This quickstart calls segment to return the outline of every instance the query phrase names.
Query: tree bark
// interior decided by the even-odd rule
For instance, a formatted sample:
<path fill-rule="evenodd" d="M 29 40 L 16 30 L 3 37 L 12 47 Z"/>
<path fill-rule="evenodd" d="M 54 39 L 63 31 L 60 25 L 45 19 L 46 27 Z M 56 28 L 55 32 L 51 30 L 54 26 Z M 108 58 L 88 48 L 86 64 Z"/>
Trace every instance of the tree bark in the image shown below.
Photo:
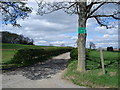
<path fill-rule="evenodd" d="M 86 53 L 86 33 L 78 33 L 78 62 L 77 71 L 81 72 L 85 72 L 85 67 Z M 79 12 L 80 10 L 78 17 L 78 26 L 81 27 L 85 27 L 86 29 L 86 18 L 85 14 L 86 8 L 86 2 L 79 2 Z"/>

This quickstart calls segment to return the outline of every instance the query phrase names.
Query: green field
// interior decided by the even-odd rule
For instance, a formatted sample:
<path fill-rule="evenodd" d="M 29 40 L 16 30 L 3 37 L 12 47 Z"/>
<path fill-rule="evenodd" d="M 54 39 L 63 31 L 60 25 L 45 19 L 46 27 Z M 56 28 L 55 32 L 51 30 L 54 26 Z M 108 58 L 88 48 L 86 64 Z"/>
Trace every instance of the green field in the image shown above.
<path fill-rule="evenodd" d="M 10 61 L 10 60 L 16 52 L 16 50 L 2 50 L 2 63 L 6 63 Z"/>
<path fill-rule="evenodd" d="M 120 52 L 113 52 L 103 51 L 104 59 L 105 66 L 105 70 L 106 74 L 104 76 L 102 73 L 100 58 L 100 56 L 99 51 L 95 50 L 88 52 L 87 54 L 88 59 L 86 61 L 86 69 L 87 69 L 85 73 L 81 73 L 77 71 L 76 72 L 77 64 L 77 60 L 72 58 L 71 59 L 70 64 L 69 62 L 68 68 L 64 76 L 65 76 L 65 78 L 69 80 L 78 85 L 82 85 L 87 87 L 98 88 L 104 87 L 105 88 L 117 88 L 118 86 L 118 60 L 119 62 L 118 53 Z M 77 56 L 74 54 L 78 54 L 76 53 L 73 54 L 75 55 L 71 57 Z M 73 51 L 75 52 L 75 50 Z"/>
<path fill-rule="evenodd" d="M 35 49 L 43 48 L 47 48 L 45 49 L 50 48 L 56 48 L 56 47 L 42 46 L 38 46 L 28 45 L 14 44 L 13 44 L 4 43 L 0 44 L 1 45 L 0 49 L 3 49 L 2 52 L 2 62 L 0 63 L 8 63 L 17 51 L 18 50 L 24 48 L 33 48 L 31 49 L 37 48 Z M 16 49 L 14 50 L 9 50 L 10 49 Z M 7 49 L 7 50 L 3 50 L 5 49 Z"/>
<path fill-rule="evenodd" d="M 47 46 L 42 46 L 28 45 L 14 44 L 3 43 L 2 45 L 0 44 L 2 46 L 1 50 L 2 48 L 1 52 L 2 50 L 1 54 L 2 52 L 2 58 L 1 65 L 2 63 L 2 68 L 7 68 L 11 67 L 22 66 L 21 64 L 16 64 L 12 63 L 12 59 L 19 49 L 29 48 L 30 49 L 41 49 L 41 48 L 45 50 L 46 50 L 46 51 L 51 53 L 51 56 L 46 56 L 49 58 L 55 55 L 57 55 L 57 54 L 53 54 L 58 50 L 59 51 L 60 49 L 64 49 L 63 50 L 68 48 L 70 47 L 61 47 Z M 61 53 L 61 52 L 58 52 L 58 54 Z"/>
<path fill-rule="evenodd" d="M 119 52 L 116 52 L 114 51 L 114 52 L 110 52 L 110 51 L 103 51 L 104 63 L 106 68 L 107 67 L 107 68 L 118 68 L 117 64 L 118 65 L 118 60 L 119 60 L 118 55 Z M 89 53 L 89 56 L 87 61 L 88 69 L 90 67 L 94 69 L 96 68 L 96 69 L 101 67 L 101 61 L 100 61 L 100 52 L 99 51 L 92 51 Z M 92 67 L 93 64 L 93 67 Z M 91 66 L 90 66 L 91 65 Z"/>
<path fill-rule="evenodd" d="M 16 44 L 14 44 L 2 43 L 2 45 L 0 44 L 2 47 L 0 47 L 0 49 L 15 49 L 28 48 L 34 48 L 38 49 L 42 47 L 43 48 L 49 48 L 53 46 L 41 46 L 29 45 Z"/>

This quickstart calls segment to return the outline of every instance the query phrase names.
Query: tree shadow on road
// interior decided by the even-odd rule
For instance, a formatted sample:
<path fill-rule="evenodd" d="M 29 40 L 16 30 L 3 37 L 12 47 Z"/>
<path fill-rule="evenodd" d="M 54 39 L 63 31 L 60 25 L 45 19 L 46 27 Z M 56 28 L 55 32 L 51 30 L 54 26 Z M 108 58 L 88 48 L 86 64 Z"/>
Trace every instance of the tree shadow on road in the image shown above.
<path fill-rule="evenodd" d="M 44 62 L 37 64 L 34 65 L 29 67 L 18 68 L 14 70 L 10 70 L 2 74 L 5 75 L 22 75 L 31 80 L 35 80 L 44 79 L 50 78 L 61 70 L 64 70 L 66 68 L 67 64 L 67 61 L 69 60 L 63 59 L 50 59 L 52 60 L 48 60 Z"/>

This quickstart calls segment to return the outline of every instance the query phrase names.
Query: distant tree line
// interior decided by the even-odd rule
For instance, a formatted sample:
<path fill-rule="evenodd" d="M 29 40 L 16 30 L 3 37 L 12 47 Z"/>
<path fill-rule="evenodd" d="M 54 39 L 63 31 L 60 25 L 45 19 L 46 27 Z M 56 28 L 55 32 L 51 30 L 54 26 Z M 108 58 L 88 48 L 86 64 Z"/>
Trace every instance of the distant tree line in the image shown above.
<path fill-rule="evenodd" d="M 6 32 L 8 31 L 2 31 L 4 32 L 0 32 L 0 35 L 2 36 L 0 36 L 2 43 L 6 43 L 19 44 L 31 45 L 35 45 L 32 43 L 34 42 L 33 39 L 27 38 L 29 37 L 24 37 L 23 35 L 19 35 L 14 33 Z"/>
<path fill-rule="evenodd" d="M 107 51 L 113 51 L 114 50 L 113 47 L 107 47 Z"/>

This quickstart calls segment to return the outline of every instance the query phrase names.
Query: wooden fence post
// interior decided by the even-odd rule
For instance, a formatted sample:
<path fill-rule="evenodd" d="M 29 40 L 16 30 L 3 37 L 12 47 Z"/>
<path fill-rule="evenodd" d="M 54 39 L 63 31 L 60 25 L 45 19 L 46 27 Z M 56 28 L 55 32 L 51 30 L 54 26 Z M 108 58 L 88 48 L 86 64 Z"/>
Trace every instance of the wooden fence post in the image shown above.
<path fill-rule="evenodd" d="M 104 63 L 103 52 L 101 47 L 100 49 L 100 56 L 102 67 L 102 73 L 105 74 Z"/>

